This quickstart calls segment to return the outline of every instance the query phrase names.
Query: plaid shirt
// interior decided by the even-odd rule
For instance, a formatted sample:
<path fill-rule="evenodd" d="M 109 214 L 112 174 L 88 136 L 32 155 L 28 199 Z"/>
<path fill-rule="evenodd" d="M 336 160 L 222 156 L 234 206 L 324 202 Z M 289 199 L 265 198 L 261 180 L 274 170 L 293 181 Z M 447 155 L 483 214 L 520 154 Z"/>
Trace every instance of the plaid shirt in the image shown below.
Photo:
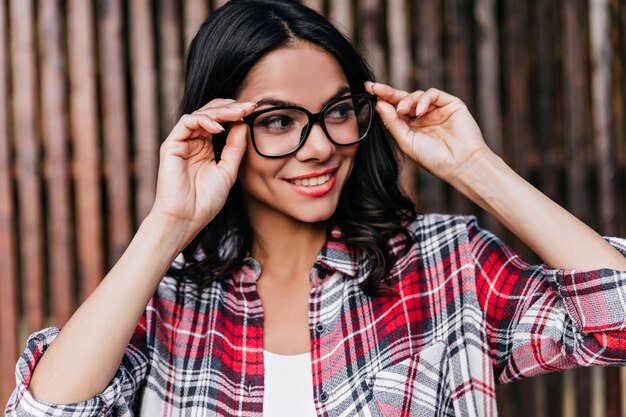
<path fill-rule="evenodd" d="M 577 366 L 621 364 L 626 363 L 626 273 L 607 269 L 586 272 L 555 270 L 543 265 L 528 265 L 489 232 L 479 229 L 473 217 L 426 215 L 413 221 L 414 244 L 408 254 L 395 263 L 390 278 L 400 298 L 368 298 L 357 286 L 369 272 L 367 263 L 341 243 L 341 231 L 333 228 L 310 273 L 309 324 L 315 407 L 319 416 L 496 416 L 495 383 Z M 8 416 L 46 415 L 109 416 L 193 416 L 216 415 L 262 416 L 264 385 L 263 350 L 263 308 L 255 286 L 261 270 L 255 259 L 248 258 L 241 270 L 230 279 L 212 285 L 199 297 L 192 295 L 189 286 L 165 276 L 138 325 L 118 371 L 108 387 L 96 397 L 77 404 L 55 405 L 35 400 L 27 390 L 32 371 L 44 351 L 59 331 L 53 327 L 31 335 L 16 368 L 17 386 L 7 406 Z M 626 239 L 606 238 L 615 247 L 626 255 Z"/>

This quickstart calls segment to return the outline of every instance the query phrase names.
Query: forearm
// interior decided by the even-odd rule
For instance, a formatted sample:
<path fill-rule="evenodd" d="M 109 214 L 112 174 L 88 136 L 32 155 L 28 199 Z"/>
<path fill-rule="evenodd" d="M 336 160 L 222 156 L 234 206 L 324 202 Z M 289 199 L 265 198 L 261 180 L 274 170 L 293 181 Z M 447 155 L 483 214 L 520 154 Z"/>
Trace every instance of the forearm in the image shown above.
<path fill-rule="evenodd" d="M 173 259 L 181 249 L 180 231 L 173 227 L 169 227 L 149 216 L 142 224 L 126 251 L 96 289 L 79 308 L 63 328 L 37 364 L 30 383 L 30 390 L 36 399 L 62 404 L 83 401 L 99 393 L 109 384 L 116 372 L 135 328 L 151 297 Z"/>
<path fill-rule="evenodd" d="M 475 158 L 463 168 L 451 183 L 458 190 L 496 218 L 527 245 L 547 264 L 554 268 L 585 270 L 608 268 L 619 270 L 626 270 L 626 259 L 593 230 L 546 196 L 518 175 L 496 155 L 489 151 Z"/>

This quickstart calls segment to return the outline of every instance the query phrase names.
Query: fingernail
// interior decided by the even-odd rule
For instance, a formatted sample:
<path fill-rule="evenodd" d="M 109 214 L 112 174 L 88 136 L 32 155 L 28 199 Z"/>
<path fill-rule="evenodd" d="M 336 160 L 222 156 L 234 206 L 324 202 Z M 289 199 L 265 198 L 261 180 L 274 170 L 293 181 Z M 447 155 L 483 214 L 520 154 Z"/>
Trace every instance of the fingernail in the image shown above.
<path fill-rule="evenodd" d="M 416 109 L 416 115 L 418 115 L 422 113 L 427 109 L 425 108 L 427 104 L 424 102 L 419 102 Z"/>
<path fill-rule="evenodd" d="M 406 102 L 400 102 L 397 107 L 397 110 L 400 111 L 406 110 L 408 106 Z"/>
<path fill-rule="evenodd" d="M 225 132 L 225 128 L 222 125 L 217 122 L 213 120 L 212 121 L 212 122 L 214 125 L 215 126 L 223 132 L 224 130 Z"/>
<path fill-rule="evenodd" d="M 249 108 L 252 103 L 242 102 L 238 102 L 230 105 L 230 108 L 237 109 Z"/>

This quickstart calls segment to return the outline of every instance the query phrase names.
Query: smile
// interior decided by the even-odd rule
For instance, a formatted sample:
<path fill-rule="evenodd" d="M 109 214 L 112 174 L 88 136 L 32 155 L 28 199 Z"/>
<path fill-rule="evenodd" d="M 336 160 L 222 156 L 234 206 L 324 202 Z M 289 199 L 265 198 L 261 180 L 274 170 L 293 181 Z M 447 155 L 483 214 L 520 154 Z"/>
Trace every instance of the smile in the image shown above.
<path fill-rule="evenodd" d="M 323 197 L 331 192 L 337 182 L 337 170 L 336 168 L 320 175 L 303 178 L 298 178 L 286 179 L 285 182 L 294 191 L 303 196 L 310 198 L 318 198 Z"/>
<path fill-rule="evenodd" d="M 288 181 L 296 185 L 308 187 L 313 187 L 327 183 L 331 179 L 333 175 L 332 173 L 327 173 L 329 174 L 322 175 L 315 177 L 306 178 L 302 179 L 293 179 Z"/>

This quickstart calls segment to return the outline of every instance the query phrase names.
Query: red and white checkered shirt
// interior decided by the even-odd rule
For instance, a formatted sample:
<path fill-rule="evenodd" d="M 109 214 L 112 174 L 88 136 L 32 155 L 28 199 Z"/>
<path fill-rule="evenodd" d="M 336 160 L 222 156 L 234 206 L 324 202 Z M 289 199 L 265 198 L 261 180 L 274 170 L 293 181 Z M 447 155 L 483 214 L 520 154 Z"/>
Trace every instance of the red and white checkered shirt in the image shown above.
<path fill-rule="evenodd" d="M 333 228 L 310 273 L 309 324 L 315 407 L 319 416 L 496 416 L 495 383 L 577 366 L 620 364 L 626 363 L 626 273 L 607 269 L 586 272 L 555 270 L 543 265 L 528 265 L 492 234 L 479 228 L 473 217 L 425 215 L 411 223 L 415 245 L 395 265 L 389 278 L 400 297 L 366 297 L 358 287 L 368 273 L 368 264 L 341 242 L 341 230 Z M 136 329 L 117 374 L 106 389 L 96 397 L 78 404 L 54 405 L 35 400 L 28 391 L 29 380 L 39 358 L 58 333 L 55 327 L 31 335 L 16 368 L 17 386 L 7 406 L 8 416 L 52 415 L 101 416 L 172 416 L 177 415 L 262 416 L 264 388 L 263 340 L 263 308 L 255 286 L 261 272 L 259 264 L 249 257 L 243 268 L 230 279 L 212 285 L 200 296 L 193 296 L 190 286 L 165 276 Z M 626 239 L 606 238 L 613 246 L 626 256 Z"/>

